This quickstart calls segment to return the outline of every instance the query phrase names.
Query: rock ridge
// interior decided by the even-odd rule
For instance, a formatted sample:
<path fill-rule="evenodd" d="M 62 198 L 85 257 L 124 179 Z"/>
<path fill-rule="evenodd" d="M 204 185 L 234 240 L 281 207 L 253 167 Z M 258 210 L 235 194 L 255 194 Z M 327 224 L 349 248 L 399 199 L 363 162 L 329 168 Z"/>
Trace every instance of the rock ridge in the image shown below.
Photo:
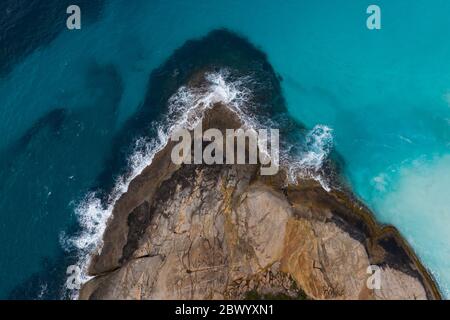
<path fill-rule="evenodd" d="M 117 201 L 103 238 L 104 243 L 101 253 L 93 256 L 89 271 L 94 278 L 84 284 L 80 292 L 80 299 L 239 299 L 269 297 L 294 299 L 440 299 L 440 294 L 433 280 L 409 246 L 394 227 L 378 225 L 370 211 L 347 191 L 334 190 L 327 192 L 316 181 L 300 179 L 296 185 L 286 184 L 286 173 L 283 169 L 275 176 L 260 176 L 258 165 L 174 165 L 170 159 L 173 141 L 154 156 L 152 164 L 130 183 L 128 191 Z M 238 116 L 223 105 L 218 104 L 205 112 L 202 122 L 203 129 L 214 128 L 221 130 L 242 127 Z M 381 289 L 368 289 L 367 282 L 369 276 L 367 269 L 371 264 L 379 267 L 381 278 Z"/>

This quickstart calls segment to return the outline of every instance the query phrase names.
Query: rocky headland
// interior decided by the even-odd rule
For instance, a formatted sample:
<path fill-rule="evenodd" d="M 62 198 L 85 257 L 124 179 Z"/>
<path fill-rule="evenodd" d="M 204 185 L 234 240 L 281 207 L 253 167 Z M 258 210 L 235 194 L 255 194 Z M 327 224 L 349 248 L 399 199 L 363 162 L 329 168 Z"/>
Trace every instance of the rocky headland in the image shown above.
<path fill-rule="evenodd" d="M 171 141 L 154 156 L 151 164 L 129 183 L 128 189 L 116 202 L 105 232 L 101 252 L 93 255 L 88 271 L 93 278 L 81 287 L 79 299 L 251 299 L 255 298 L 312 299 L 440 299 L 440 294 L 431 276 L 396 229 L 391 226 L 382 226 L 375 221 L 371 212 L 344 187 L 327 191 L 314 179 L 298 179 L 295 184 L 288 181 L 289 164 L 284 164 L 276 176 L 261 176 L 259 165 L 175 165 L 171 160 L 171 152 L 175 143 Z M 178 88 L 187 83 L 197 85 L 207 71 L 223 65 L 260 78 L 253 89 L 262 113 L 284 109 L 279 80 L 265 56 L 241 38 L 222 30 L 197 41 L 190 42 L 176 52 L 151 78 L 148 102 L 155 111 L 155 105 L 163 107 Z M 222 130 L 242 128 L 242 119 L 225 104 L 217 103 L 203 112 L 202 129 L 215 128 Z M 371 264 L 380 267 L 381 285 L 379 289 L 368 289 L 367 280 L 372 275 L 366 271 Z"/>
<path fill-rule="evenodd" d="M 271 297 L 325 299 L 435 299 L 441 297 L 428 273 L 395 228 L 379 226 L 365 207 L 346 193 L 338 191 L 327 192 L 314 180 L 300 180 L 296 185 L 286 185 L 284 170 L 274 177 L 260 176 L 258 165 L 173 165 L 170 156 L 173 143 L 169 143 L 143 172 L 130 183 L 129 190 L 118 200 L 104 237 L 104 245 L 100 255 L 94 256 L 89 271 L 95 277 L 82 287 L 80 299 L 242 299 L 252 297 Z M 217 105 L 205 114 L 202 128 L 239 128 L 241 124 L 238 117 L 223 106 Z M 379 265 L 381 273 L 381 289 L 369 290 L 366 284 L 368 277 L 367 269 L 369 265 Z"/>

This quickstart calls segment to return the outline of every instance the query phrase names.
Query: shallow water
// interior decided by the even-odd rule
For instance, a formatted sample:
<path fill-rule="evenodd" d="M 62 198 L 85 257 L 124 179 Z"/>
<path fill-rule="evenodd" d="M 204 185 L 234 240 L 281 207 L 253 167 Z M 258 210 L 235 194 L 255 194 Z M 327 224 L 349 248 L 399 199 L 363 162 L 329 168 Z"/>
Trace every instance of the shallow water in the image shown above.
<path fill-rule="evenodd" d="M 150 72 L 188 39 L 204 35 L 214 28 L 225 27 L 238 32 L 267 53 L 270 63 L 283 79 L 282 87 L 290 114 L 310 128 L 322 124 L 332 128 L 334 146 L 343 159 L 345 176 L 355 191 L 375 212 L 380 221 L 393 224 L 399 228 L 437 279 L 444 293 L 450 297 L 450 216 L 448 190 L 450 186 L 450 108 L 450 45 L 446 38 L 450 28 L 450 2 L 443 0 L 423 1 L 377 1 L 382 10 L 382 31 L 370 31 L 365 27 L 367 1 L 361 1 L 269 1 L 172 1 L 116 1 L 104 3 L 99 14 L 92 15 L 80 31 L 64 31 L 65 9 L 59 24 L 42 23 L 27 40 L 35 43 L 26 51 L 19 45 L 5 57 L 13 64 L 0 80 L 0 191 L 1 224 L 0 297 L 34 297 L 59 298 L 60 291 L 48 282 L 55 273 L 64 275 L 65 267 L 75 253 L 62 251 L 60 241 L 62 231 L 69 234 L 76 222 L 75 208 L 88 192 L 99 185 L 98 175 L 107 171 L 115 133 L 121 129 L 125 120 L 144 102 Z M 82 14 L 99 11 L 98 6 L 91 7 L 81 5 Z M 19 30 L 14 41 L 23 41 L 23 30 Z"/>

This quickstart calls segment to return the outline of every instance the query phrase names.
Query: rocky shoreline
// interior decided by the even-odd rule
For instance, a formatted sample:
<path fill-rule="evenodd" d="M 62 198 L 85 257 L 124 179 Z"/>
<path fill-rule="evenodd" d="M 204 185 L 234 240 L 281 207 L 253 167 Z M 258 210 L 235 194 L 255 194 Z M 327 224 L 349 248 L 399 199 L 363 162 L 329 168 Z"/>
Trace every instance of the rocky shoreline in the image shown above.
<path fill-rule="evenodd" d="M 394 227 L 378 225 L 370 211 L 347 191 L 334 190 L 327 192 L 316 181 L 300 179 L 296 185 L 286 183 L 286 170 L 281 170 L 276 176 L 268 177 L 260 176 L 258 165 L 174 165 L 169 157 L 174 142 L 169 142 L 154 158 L 152 163 L 130 183 L 128 190 L 116 203 L 105 233 L 101 253 L 93 256 L 88 273 L 95 277 L 82 286 L 79 299 L 243 299 L 247 298 L 336 299 L 440 299 L 441 295 L 434 281 L 408 244 Z M 215 128 L 222 130 L 241 127 L 241 119 L 224 105 L 218 104 L 205 112 L 202 129 Z M 376 264 L 381 270 L 381 289 L 369 289 L 366 284 L 368 278 L 367 267 Z"/>

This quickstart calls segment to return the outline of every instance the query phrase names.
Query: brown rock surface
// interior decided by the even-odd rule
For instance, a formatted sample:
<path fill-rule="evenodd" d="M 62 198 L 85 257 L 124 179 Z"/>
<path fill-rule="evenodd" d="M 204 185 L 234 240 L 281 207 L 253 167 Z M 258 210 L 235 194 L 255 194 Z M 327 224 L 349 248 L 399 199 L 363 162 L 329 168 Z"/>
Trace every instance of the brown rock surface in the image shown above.
<path fill-rule="evenodd" d="M 393 227 L 381 228 L 362 205 L 344 192 L 326 192 L 314 181 L 300 181 L 297 185 L 286 187 L 276 181 L 284 181 L 283 171 L 275 178 L 262 178 L 257 165 L 190 165 L 174 166 L 170 160 L 170 143 L 131 184 L 128 191 L 117 202 L 104 237 L 104 245 L 100 255 L 93 257 L 90 271 L 95 277 L 81 288 L 80 299 L 243 299 L 253 294 L 297 298 L 307 296 L 314 299 L 431 299 L 440 298 L 439 293 L 430 277 L 409 247 Z M 223 106 L 216 106 L 205 115 L 202 127 L 231 128 L 240 127 L 239 119 Z M 368 265 L 374 264 L 381 268 L 381 290 L 371 290 L 366 287 Z"/>

